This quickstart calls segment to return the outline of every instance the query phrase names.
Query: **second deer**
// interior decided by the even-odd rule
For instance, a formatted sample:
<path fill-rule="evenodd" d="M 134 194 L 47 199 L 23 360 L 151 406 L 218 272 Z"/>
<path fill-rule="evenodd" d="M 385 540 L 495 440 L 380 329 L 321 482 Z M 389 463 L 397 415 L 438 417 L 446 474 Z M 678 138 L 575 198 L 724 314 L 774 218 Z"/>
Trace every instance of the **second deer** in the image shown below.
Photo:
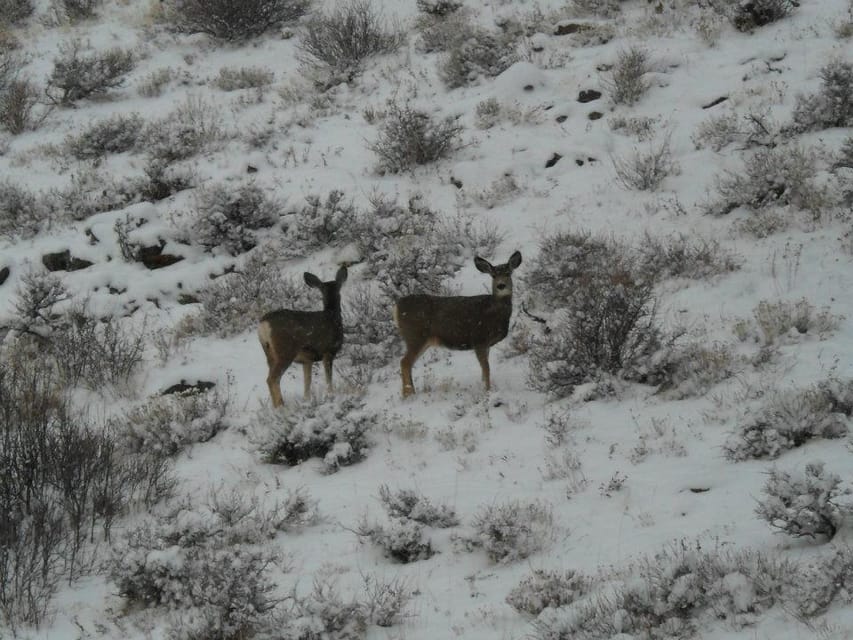
<path fill-rule="evenodd" d="M 405 398 L 414 393 L 412 366 L 429 346 L 441 346 L 455 350 L 474 350 L 482 371 L 482 377 L 486 390 L 490 390 L 490 369 L 488 360 L 489 348 L 507 337 L 512 309 L 512 272 L 520 265 L 522 258 L 520 252 L 515 251 L 506 264 L 494 266 L 483 258 L 475 257 L 474 263 L 478 270 L 492 276 L 492 291 L 490 295 L 457 296 L 410 295 L 397 300 L 394 311 L 394 318 L 407 349 L 401 361 L 402 393 Z"/>
<path fill-rule="evenodd" d="M 304 280 L 309 286 L 319 289 L 323 296 L 323 311 L 306 311 L 282 309 L 265 314 L 261 319 L 258 329 L 258 335 L 270 369 L 267 382 L 274 407 L 282 406 L 283 402 L 280 385 L 280 378 L 293 361 L 303 364 L 304 386 L 304 396 L 309 398 L 313 363 L 323 360 L 328 389 L 332 391 L 332 363 L 343 343 L 343 324 L 341 314 L 340 290 L 348 275 L 346 267 L 340 267 L 333 281 L 323 282 L 314 274 L 305 271 Z"/>

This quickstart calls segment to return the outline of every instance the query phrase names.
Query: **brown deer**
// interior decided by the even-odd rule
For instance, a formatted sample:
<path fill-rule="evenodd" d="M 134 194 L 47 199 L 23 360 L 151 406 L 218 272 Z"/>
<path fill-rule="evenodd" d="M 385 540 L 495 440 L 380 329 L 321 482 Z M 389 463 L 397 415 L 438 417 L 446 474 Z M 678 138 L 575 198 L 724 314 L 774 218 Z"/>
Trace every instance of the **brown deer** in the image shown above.
<path fill-rule="evenodd" d="M 285 370 L 295 361 L 303 364 L 304 386 L 304 396 L 309 398 L 310 392 L 313 362 L 323 361 L 328 389 L 333 391 L 332 374 L 332 363 L 343 342 L 343 324 L 341 315 L 340 290 L 347 278 L 348 272 L 346 266 L 339 268 L 334 281 L 323 282 L 314 274 L 305 271 L 304 278 L 307 285 L 319 289 L 323 296 L 323 311 L 306 311 L 282 309 L 265 314 L 260 320 L 258 334 L 269 368 L 267 380 L 273 406 L 278 407 L 283 404 L 280 381 Z"/>
<path fill-rule="evenodd" d="M 394 311 L 394 318 L 407 349 L 401 361 L 402 393 L 405 398 L 414 393 L 412 366 L 429 346 L 441 346 L 455 350 L 474 350 L 482 370 L 482 377 L 486 390 L 490 390 L 490 369 L 488 359 L 489 349 L 507 336 L 512 309 L 512 272 L 520 265 L 522 258 L 520 252 L 515 251 L 506 264 L 494 266 L 484 259 L 476 256 L 474 262 L 478 270 L 492 276 L 492 291 L 491 295 L 442 297 L 429 295 L 410 295 L 397 300 Z"/>

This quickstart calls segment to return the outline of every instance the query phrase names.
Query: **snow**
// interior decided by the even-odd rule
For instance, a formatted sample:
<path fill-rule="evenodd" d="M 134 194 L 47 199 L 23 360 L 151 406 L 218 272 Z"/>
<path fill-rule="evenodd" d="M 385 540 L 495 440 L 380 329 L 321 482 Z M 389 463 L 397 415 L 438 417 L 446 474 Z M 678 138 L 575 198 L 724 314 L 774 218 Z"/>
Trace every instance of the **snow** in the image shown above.
<path fill-rule="evenodd" d="M 721 170 L 741 170 L 742 156 L 733 144 L 718 152 L 697 148 L 690 137 L 709 115 L 765 107 L 779 123 L 789 119 L 796 95 L 819 88 L 819 69 L 828 59 L 853 59 L 853 41 L 835 38 L 834 24 L 848 14 L 846 0 L 803 1 L 791 17 L 746 35 L 724 25 L 719 41 L 709 48 L 688 24 L 654 31 L 654 2 L 626 1 L 614 40 L 601 46 L 572 47 L 572 36 L 535 35 L 530 41 L 539 49 L 495 78 L 448 92 L 436 75 L 437 54 L 419 54 L 412 45 L 369 62 L 362 77 L 329 91 L 334 104 L 326 110 L 282 98 L 281 89 L 312 95 L 295 62 L 296 39 L 269 35 L 242 46 L 217 44 L 203 36 L 177 36 L 149 22 L 150 4 L 106 0 L 98 19 L 75 25 L 28 24 L 17 34 L 28 57 L 26 74 L 43 83 L 59 45 L 76 36 L 93 48 L 134 47 L 140 63 L 113 97 L 54 111 L 38 130 L 4 140 L 0 174 L 37 192 L 64 186 L 81 167 L 43 152 L 103 116 L 137 112 L 150 121 L 165 117 L 192 95 L 218 107 L 228 138 L 193 162 L 202 184 L 244 179 L 248 164 L 258 168 L 252 179 L 290 206 L 339 188 L 363 207 L 375 192 L 406 198 L 422 192 L 429 206 L 449 215 L 462 212 L 506 234 L 493 262 L 502 262 L 517 248 L 524 255 L 515 290 L 544 233 L 582 229 L 626 239 L 682 233 L 720 240 L 744 261 L 739 271 L 702 281 L 665 282 L 659 306 L 667 326 L 689 326 L 691 334 L 754 354 L 758 347 L 738 342 L 732 328 L 762 301 L 803 299 L 841 317 L 838 329 L 827 336 L 791 335 L 763 370 L 748 367 L 704 396 L 668 401 L 647 387 L 629 387 L 621 396 L 587 403 L 552 402 L 527 386 L 527 360 L 496 347 L 491 357 L 494 392 L 484 395 L 474 354 L 431 350 L 414 367 L 417 396 L 402 401 L 396 361 L 364 390 L 368 409 L 380 412 L 382 425 L 365 460 L 328 475 L 319 459 L 291 468 L 263 464 L 246 435 L 268 401 L 265 360 L 253 329 L 229 339 L 196 337 L 162 363 L 151 346 L 132 397 L 85 397 L 96 414 L 112 415 L 182 380 L 232 381 L 231 429 L 187 450 L 177 461 L 180 492 L 200 504 L 213 488 L 237 488 L 272 500 L 299 486 L 307 488 L 323 516 L 320 523 L 271 541 L 292 557 L 293 569 L 280 576 L 280 592 L 310 588 L 313 576 L 335 574 L 344 592 L 357 594 L 362 574 L 402 577 L 416 588 L 411 613 L 399 629 L 370 628 L 368 638 L 522 638 L 532 629 L 503 599 L 532 568 L 570 568 L 589 573 L 622 567 L 678 539 L 716 541 L 731 548 L 757 548 L 797 561 L 823 553 L 819 544 L 786 539 L 753 514 L 769 464 L 763 461 L 729 462 L 720 447 L 762 398 L 776 390 L 801 388 L 831 376 L 853 378 L 853 257 L 841 245 L 850 223 L 802 221 L 765 239 L 753 239 L 734 230 L 742 210 L 717 219 L 698 212 Z M 121 313 L 138 306 L 130 321 L 153 334 L 174 329 L 195 308 L 176 304 L 177 293 L 200 290 L 235 261 L 179 243 L 176 224 L 194 204 L 191 192 L 161 202 L 136 204 L 22 241 L 0 239 L 0 264 L 13 270 L 0 289 L 0 319 L 13 313 L 14 293 L 27 269 L 40 269 L 42 254 L 66 249 L 96 265 L 60 276 L 76 299 L 88 298 L 96 313 Z M 513 500 L 541 500 L 552 508 L 556 538 L 525 561 L 495 564 L 481 551 L 459 553 L 445 531 L 428 532 L 437 554 L 428 560 L 398 566 L 350 532 L 361 515 L 382 513 L 378 487 L 416 488 L 433 502 L 454 508 L 465 532 L 480 508 Z M 378 130 L 364 119 L 365 108 L 382 109 L 388 99 L 408 100 L 436 116 L 460 116 L 466 145 L 449 159 L 399 175 L 378 176 L 368 144 Z M 34 639 L 163 637 L 166 618 L 156 612 L 135 623 L 104 573 L 62 588 L 49 623 L 29 633 Z M 656 193 L 629 191 L 618 185 L 612 160 L 650 146 L 608 126 L 615 116 L 654 118 L 658 142 L 666 132 L 680 170 Z M 654 67 L 649 92 L 632 108 L 609 104 L 602 68 L 632 43 L 648 47 Z M 584 484 L 571 490 L 567 479 L 545 479 L 547 415 L 568 409 L 576 426 L 565 446 L 581 461 Z M 145 220 L 130 236 L 186 258 L 157 272 L 121 260 L 112 225 L 125 218 Z M 275 71 L 275 83 L 256 104 L 249 92 L 221 92 L 208 84 L 222 67 L 261 66 Z M 782 454 L 787 469 L 818 459 L 850 482 L 850 439 L 816 441 Z M 357 257 L 354 247 L 342 247 L 282 263 L 287 274 L 297 276 L 307 269 L 329 280 L 340 262 Z M 774 609 L 748 633 L 783 640 L 813 637 L 805 625 Z M 491 97 L 520 114 L 484 131 L 475 128 L 475 106 Z M 468 0 L 478 21 L 489 26 L 496 16 L 534 8 L 531 2 Z M 140 175 L 145 160 L 138 154 L 106 158 L 97 169 L 110 176 Z M 177 73 L 159 98 L 141 97 L 135 88 L 146 75 L 165 66 Z M 470 261 L 450 284 L 462 295 L 487 292 L 487 282 Z M 843 639 L 853 630 L 853 604 L 835 604 L 825 617 Z M 831 129 L 802 136 L 804 142 L 835 152 L 851 130 Z M 745 576 L 734 572 L 722 582 L 738 608 L 754 599 Z M 292 366 L 281 380 L 286 404 L 302 396 L 302 367 Z M 508 176 L 519 187 L 489 207 L 477 195 Z M 240 139 L 253 127 L 272 129 L 271 143 L 253 150 Z M 416 10 L 413 1 L 384 4 L 409 30 Z M 707 620 L 703 638 L 736 638 L 745 634 Z M 602 99 L 581 105 L 577 93 L 590 88 L 604 92 Z M 353 264 L 343 296 L 363 279 L 361 265 Z M 853 544 L 849 521 L 830 545 Z M 402 437 L 404 423 L 423 423 L 422 436 Z M 602 492 L 615 473 L 628 478 L 620 490 Z M 346 457 L 348 445 L 338 443 L 326 462 Z M 650 451 L 632 463 L 632 450 L 642 443 Z M 560 9 L 563 1 L 541 0 L 541 10 Z M 115 525 L 114 537 L 135 524 L 132 518 Z M 325 394 L 325 384 L 315 367 L 315 393 Z M 544 166 L 555 151 L 564 157 L 551 169 Z M 722 95 L 730 99 L 711 109 L 701 108 Z M 671 206 L 677 199 L 688 212 L 683 216 Z M 101 241 L 89 245 L 87 228 Z M 652 421 L 669 426 L 661 436 Z"/>

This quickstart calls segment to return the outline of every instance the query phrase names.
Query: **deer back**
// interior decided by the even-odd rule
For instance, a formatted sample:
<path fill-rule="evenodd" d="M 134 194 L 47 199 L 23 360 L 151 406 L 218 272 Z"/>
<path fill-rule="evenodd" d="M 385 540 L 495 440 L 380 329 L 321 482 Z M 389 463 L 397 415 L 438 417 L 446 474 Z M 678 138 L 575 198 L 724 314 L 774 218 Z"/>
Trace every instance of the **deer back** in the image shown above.
<path fill-rule="evenodd" d="M 407 343 L 433 343 L 452 349 L 464 350 L 492 346 L 507 336 L 512 308 L 511 298 L 497 298 L 491 295 L 443 297 L 426 295 L 412 295 L 401 298 L 396 305 L 395 314 L 401 335 Z"/>

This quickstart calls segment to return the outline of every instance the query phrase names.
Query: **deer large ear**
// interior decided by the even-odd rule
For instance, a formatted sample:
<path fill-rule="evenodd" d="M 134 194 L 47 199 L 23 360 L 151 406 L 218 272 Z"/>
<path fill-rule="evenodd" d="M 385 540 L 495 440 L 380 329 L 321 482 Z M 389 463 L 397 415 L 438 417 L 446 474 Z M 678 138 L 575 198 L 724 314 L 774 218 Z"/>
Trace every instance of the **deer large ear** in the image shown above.
<path fill-rule="evenodd" d="M 319 278 L 315 275 L 309 272 L 304 272 L 304 275 L 303 275 L 305 283 L 310 287 L 319 288 L 321 287 L 322 283 Z"/>
<path fill-rule="evenodd" d="M 482 258 L 477 256 L 474 260 L 475 266 L 480 272 L 485 273 L 491 275 L 493 274 L 493 266 L 486 260 Z"/>
<path fill-rule="evenodd" d="M 338 287 L 341 287 L 347 279 L 348 275 L 348 271 L 346 266 L 342 266 L 338 271 L 335 278 L 336 283 Z"/>
<path fill-rule="evenodd" d="M 522 257 L 520 251 L 515 251 L 511 256 L 508 262 L 509 267 L 513 270 L 517 269 L 519 265 L 520 265 L 522 261 Z"/>

